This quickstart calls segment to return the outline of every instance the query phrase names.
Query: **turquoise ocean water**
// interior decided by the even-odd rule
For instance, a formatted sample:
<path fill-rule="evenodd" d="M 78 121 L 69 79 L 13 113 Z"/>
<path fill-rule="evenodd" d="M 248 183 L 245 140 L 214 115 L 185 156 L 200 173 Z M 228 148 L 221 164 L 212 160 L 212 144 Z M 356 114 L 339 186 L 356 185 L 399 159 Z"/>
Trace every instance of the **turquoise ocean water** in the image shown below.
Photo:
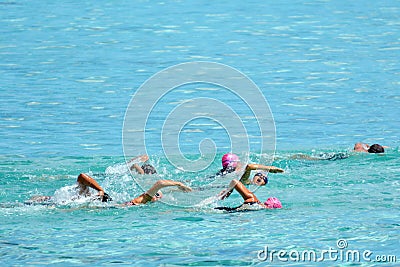
<path fill-rule="evenodd" d="M 399 206 L 400 182 L 399 138 L 400 68 L 398 59 L 400 55 L 400 1 L 251 1 L 247 3 L 220 1 L 214 3 L 173 1 L 86 1 L 82 3 L 71 1 L 1 1 L 0 6 L 0 135 L 3 140 L 0 144 L 0 261 L 2 266 L 72 266 L 87 265 L 174 266 L 264 266 L 271 261 L 258 258 L 261 250 L 309 251 L 319 252 L 331 248 L 343 253 L 349 250 L 371 251 L 373 261 L 378 256 L 400 256 Z M 212 209 L 217 205 L 235 205 L 241 202 L 237 193 L 225 202 L 208 201 L 218 189 L 204 190 L 205 177 L 219 169 L 219 158 L 229 146 L 218 144 L 218 157 L 208 170 L 190 174 L 179 172 L 158 152 L 159 144 L 149 143 L 150 155 L 159 172 L 159 177 L 140 178 L 149 186 L 157 178 L 182 180 L 198 190 L 189 194 L 166 191 L 165 198 L 176 205 L 161 203 L 129 208 L 90 202 L 60 202 L 55 205 L 25 205 L 25 201 L 35 195 L 57 195 L 63 201 L 81 171 L 93 175 L 120 204 L 143 192 L 123 168 L 122 130 L 126 108 L 139 86 L 157 72 L 176 64 L 194 61 L 208 61 L 222 63 L 238 69 L 255 82 L 268 100 L 276 125 L 276 151 L 274 165 L 285 169 L 285 174 L 271 174 L 268 186 L 255 192 L 262 199 L 275 195 L 283 202 L 283 210 L 224 213 Z M 192 155 L 198 153 L 198 140 L 220 136 L 221 132 L 201 121 L 183 134 L 183 151 Z M 382 263 L 337 261 L 299 262 L 286 255 L 282 259 L 274 258 L 273 265 L 382 265 Z M 384 155 L 354 154 L 350 152 L 354 143 L 359 141 L 390 146 Z M 312 161 L 292 158 L 297 154 L 315 155 L 340 152 L 348 154 L 347 159 Z M 182 95 L 204 96 L 206 92 L 196 93 L 189 87 L 167 97 L 157 109 L 165 112 Z M 337 240 L 347 241 L 347 248 L 338 249 Z M 159 117 L 150 118 L 149 125 L 158 123 Z M 258 154 L 250 154 L 250 160 L 257 162 Z M 212 97 L 220 96 L 218 91 L 211 91 Z M 189 201 L 192 205 L 178 205 Z M 386 262 L 389 267 L 397 264 Z"/>

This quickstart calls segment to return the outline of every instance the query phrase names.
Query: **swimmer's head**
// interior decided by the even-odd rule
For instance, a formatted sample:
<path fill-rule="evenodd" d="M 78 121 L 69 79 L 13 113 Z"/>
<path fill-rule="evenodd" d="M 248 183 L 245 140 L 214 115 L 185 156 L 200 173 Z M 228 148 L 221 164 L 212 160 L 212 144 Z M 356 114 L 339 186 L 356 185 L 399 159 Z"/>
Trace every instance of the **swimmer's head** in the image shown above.
<path fill-rule="evenodd" d="M 368 150 L 369 153 L 384 153 L 384 149 L 381 145 L 377 144 L 374 144 L 370 146 Z"/>
<path fill-rule="evenodd" d="M 267 175 L 263 172 L 259 172 L 255 174 L 253 178 L 253 183 L 259 186 L 263 186 L 267 184 L 268 184 L 268 179 Z"/>
<path fill-rule="evenodd" d="M 222 160 L 222 164 L 223 168 L 232 167 L 236 167 L 239 161 L 239 157 L 236 154 L 228 153 L 224 155 L 223 154 Z"/>
<path fill-rule="evenodd" d="M 152 165 L 148 164 L 143 164 L 141 167 L 144 172 L 144 174 L 155 174 L 157 173 L 155 168 Z"/>
<path fill-rule="evenodd" d="M 281 208 L 282 208 L 282 205 L 278 198 L 274 197 L 271 197 L 267 199 L 264 203 L 265 206 L 270 209 Z"/>
<path fill-rule="evenodd" d="M 159 191 L 153 196 L 151 201 L 154 202 L 158 201 L 159 200 L 163 197 L 163 195 L 161 191 Z"/>

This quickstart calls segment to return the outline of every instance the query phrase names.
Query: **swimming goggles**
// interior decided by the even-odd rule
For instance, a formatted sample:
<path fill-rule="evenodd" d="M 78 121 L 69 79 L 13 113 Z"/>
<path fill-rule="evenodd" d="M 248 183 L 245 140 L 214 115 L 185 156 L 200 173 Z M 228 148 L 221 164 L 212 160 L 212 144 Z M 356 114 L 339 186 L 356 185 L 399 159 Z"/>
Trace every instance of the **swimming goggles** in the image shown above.
<path fill-rule="evenodd" d="M 268 177 L 263 173 L 259 172 L 254 175 L 257 176 L 261 178 L 265 183 L 265 185 L 268 184 Z"/>

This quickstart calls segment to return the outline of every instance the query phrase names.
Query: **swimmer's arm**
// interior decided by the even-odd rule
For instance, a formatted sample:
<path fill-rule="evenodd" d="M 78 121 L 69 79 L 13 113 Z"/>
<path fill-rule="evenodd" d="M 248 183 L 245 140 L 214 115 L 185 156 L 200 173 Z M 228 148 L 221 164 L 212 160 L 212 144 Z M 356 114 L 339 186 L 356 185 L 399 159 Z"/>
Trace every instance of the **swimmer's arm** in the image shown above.
<path fill-rule="evenodd" d="M 245 171 L 241 177 L 240 180 L 241 183 L 245 184 L 249 184 L 250 182 L 249 178 L 252 170 L 262 170 L 267 171 L 273 173 L 280 173 L 284 172 L 284 170 L 280 168 L 273 166 L 269 166 L 258 164 L 248 164 L 246 167 Z"/>
<path fill-rule="evenodd" d="M 146 192 L 135 198 L 135 199 L 131 200 L 131 202 L 137 205 L 140 204 L 144 204 L 152 200 L 152 199 L 161 188 L 172 186 L 177 186 L 181 191 L 188 192 L 192 191 L 193 190 L 189 187 L 180 182 L 169 180 L 159 180 Z"/>
<path fill-rule="evenodd" d="M 136 163 L 134 164 L 130 167 L 131 170 L 135 170 L 140 174 L 144 174 L 144 170 L 137 164 Z"/>
<path fill-rule="evenodd" d="M 144 154 L 145 155 L 141 155 L 133 158 L 128 161 L 127 164 L 135 163 L 140 162 L 145 162 L 149 159 L 148 155 Z"/>
<path fill-rule="evenodd" d="M 244 184 L 250 184 L 250 180 L 249 179 L 251 172 L 252 169 L 248 166 L 251 165 L 255 165 L 253 164 L 248 164 L 246 167 L 245 171 L 242 176 L 241 175 L 240 182 L 242 182 Z"/>
<path fill-rule="evenodd" d="M 252 202 L 257 202 L 259 201 L 255 195 L 254 193 L 253 193 L 248 189 L 239 181 L 235 179 L 233 179 L 230 183 L 229 188 L 233 188 L 234 189 L 241 195 L 244 200 L 245 203 Z"/>
<path fill-rule="evenodd" d="M 298 155 L 294 155 L 289 158 L 293 159 L 308 160 L 322 160 L 319 158 L 317 158 L 302 154 L 296 154 Z"/>
<path fill-rule="evenodd" d="M 165 187 L 175 186 L 179 189 L 184 192 L 189 192 L 193 190 L 189 187 L 180 182 L 176 181 L 168 180 L 159 180 L 145 193 L 149 195 L 152 197 L 161 189 Z"/>
<path fill-rule="evenodd" d="M 99 195 L 102 196 L 104 195 L 104 191 L 102 187 L 97 183 L 97 181 L 88 175 L 83 173 L 82 173 L 78 176 L 77 181 L 80 185 L 87 186 L 94 189 L 98 191 Z"/>
<path fill-rule="evenodd" d="M 246 172 L 249 168 L 249 170 L 260 170 L 267 171 L 273 173 L 283 173 L 284 171 L 283 169 L 273 166 L 269 166 L 258 164 L 248 164 L 246 167 Z"/>
<path fill-rule="evenodd" d="M 245 171 L 238 182 L 239 182 L 243 185 L 244 184 L 249 184 L 251 183 L 249 179 L 252 170 L 262 170 L 274 173 L 280 173 L 284 172 L 284 170 L 280 168 L 273 166 L 269 166 L 258 164 L 247 164 Z M 230 186 L 230 188 L 231 189 L 220 192 L 219 197 L 222 199 L 229 197 L 233 190 L 234 186 Z"/>
<path fill-rule="evenodd" d="M 144 204 L 151 200 L 152 197 L 148 196 L 146 196 L 146 193 L 144 193 L 130 201 L 131 203 L 135 205 Z M 124 205 L 126 204 L 121 204 Z"/>
<path fill-rule="evenodd" d="M 149 158 L 148 155 L 144 154 L 133 158 L 128 161 L 127 164 L 129 166 L 130 170 L 135 170 L 140 174 L 144 174 L 144 172 L 141 168 L 137 163 L 140 162 L 145 162 L 150 159 Z"/>

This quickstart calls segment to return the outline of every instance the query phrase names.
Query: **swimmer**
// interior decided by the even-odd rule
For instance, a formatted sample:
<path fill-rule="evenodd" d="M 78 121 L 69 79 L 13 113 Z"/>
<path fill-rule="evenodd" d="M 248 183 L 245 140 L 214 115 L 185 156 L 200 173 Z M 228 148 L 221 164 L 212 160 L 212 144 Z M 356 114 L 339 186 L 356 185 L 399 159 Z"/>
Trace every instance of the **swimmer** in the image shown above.
<path fill-rule="evenodd" d="M 331 161 L 345 159 L 349 157 L 349 153 L 337 152 L 339 153 L 332 152 L 330 153 L 320 153 L 319 155 L 315 156 L 310 156 L 302 154 L 300 154 L 294 155 L 290 157 L 291 159 L 308 160 L 329 160 Z M 378 144 L 369 145 L 364 143 L 359 142 L 354 145 L 353 152 L 377 153 L 384 153 L 384 149 L 389 147 L 385 146 L 382 146 Z"/>
<path fill-rule="evenodd" d="M 272 197 L 269 198 L 263 203 L 257 198 L 255 194 L 245 187 L 245 185 L 239 181 L 234 178 L 230 183 L 228 188 L 220 193 L 218 197 L 222 200 L 229 196 L 233 192 L 234 188 L 242 197 L 244 201 L 243 204 L 237 207 L 218 207 L 214 209 L 229 211 L 241 211 L 259 209 L 269 209 L 282 208 L 282 205 L 278 198 Z"/>
<path fill-rule="evenodd" d="M 258 172 L 254 175 L 252 180 L 249 179 L 250 174 L 251 170 L 260 169 L 268 170 L 269 172 L 273 172 L 277 173 L 280 172 L 284 172 L 284 170 L 273 166 L 267 166 L 256 164 L 248 164 L 249 168 L 246 168 L 246 171 L 242 176 L 240 180 L 241 183 L 247 185 L 253 184 L 254 185 L 260 186 L 264 186 L 268 184 L 268 172 Z M 232 192 L 233 191 L 229 191 L 224 198 L 228 198 Z"/>
<path fill-rule="evenodd" d="M 97 182 L 97 181 L 88 175 L 82 173 L 78 175 L 77 182 L 77 189 L 78 197 L 90 197 L 94 200 L 99 200 L 103 202 L 113 201 L 112 200 L 112 199 Z M 34 196 L 26 202 L 28 204 L 48 202 L 52 200 L 52 196 Z M 89 188 L 93 188 L 97 191 L 97 195 L 92 195 L 90 192 Z"/>
<path fill-rule="evenodd" d="M 283 173 L 284 171 L 283 169 L 273 166 L 269 166 L 258 164 L 247 164 L 245 171 L 241 177 L 240 182 L 247 185 L 250 184 L 254 184 L 260 186 L 264 186 L 268 183 L 268 179 L 267 175 L 269 172 L 272 173 Z M 249 179 L 252 170 L 256 170 L 258 172 L 254 175 L 252 180 Z"/>
<path fill-rule="evenodd" d="M 146 163 L 141 166 L 137 163 L 138 161 L 143 163 L 149 160 L 149 159 L 148 155 L 141 155 L 134 158 L 133 158 L 127 162 L 128 166 L 131 164 L 133 164 L 130 166 L 130 170 L 135 170 L 137 173 L 142 174 L 157 174 L 155 167 L 147 163 Z"/>
<path fill-rule="evenodd" d="M 386 146 L 382 146 L 378 144 L 374 144 L 370 146 L 370 145 L 363 143 L 356 143 L 353 150 L 354 152 L 358 152 L 375 153 L 384 153 L 384 148 L 389 148 Z"/>
<path fill-rule="evenodd" d="M 163 194 L 160 190 L 165 187 L 176 186 L 180 190 L 184 192 L 188 192 L 192 191 L 192 189 L 180 182 L 169 180 L 159 180 L 147 191 L 139 196 L 128 202 L 121 205 L 124 206 L 131 206 L 135 205 L 144 204 L 148 202 L 153 202 L 157 201 L 162 198 Z M 97 195 L 93 195 L 93 200 L 99 200 L 103 202 L 108 202 L 113 200 L 109 195 L 105 193 L 103 189 L 97 182 L 97 181 L 88 175 L 83 173 L 78 176 L 77 182 L 79 191 L 78 192 L 79 196 L 92 197 L 90 193 L 89 188 L 93 188 L 97 191 Z M 52 200 L 50 196 L 37 196 L 32 198 L 27 202 L 28 204 L 37 203 L 43 202 Z"/>

